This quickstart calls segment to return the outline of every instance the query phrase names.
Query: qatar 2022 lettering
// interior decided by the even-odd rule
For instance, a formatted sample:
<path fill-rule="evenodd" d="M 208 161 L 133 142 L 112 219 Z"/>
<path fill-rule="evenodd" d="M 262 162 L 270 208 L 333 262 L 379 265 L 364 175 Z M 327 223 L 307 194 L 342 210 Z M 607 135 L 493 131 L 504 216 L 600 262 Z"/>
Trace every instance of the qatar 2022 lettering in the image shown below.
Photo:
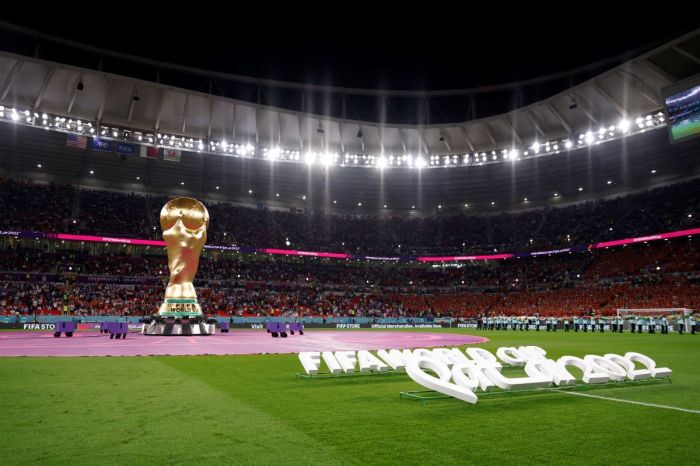
<path fill-rule="evenodd" d="M 591 354 L 583 357 L 571 356 L 562 356 L 556 359 L 548 358 L 545 350 L 537 346 L 500 347 L 495 354 L 483 348 L 467 348 L 464 353 L 459 348 L 407 349 L 378 350 L 374 353 L 366 350 L 354 351 L 299 352 L 298 356 L 307 376 L 312 377 L 320 375 L 321 363 L 325 364 L 328 377 L 355 374 L 359 366 L 360 373 L 380 373 L 386 371 L 404 371 L 413 381 L 430 390 L 474 404 L 478 401 L 478 393 L 500 389 L 504 391 L 565 387 L 580 384 L 588 385 L 651 379 L 669 379 L 673 371 L 666 367 L 657 367 L 656 362 L 648 356 L 635 352 L 628 352 L 623 355 L 611 353 L 600 355 Z M 504 372 L 503 367 L 523 369 L 517 378 Z M 576 368 L 580 374 L 577 379 L 569 369 Z"/>

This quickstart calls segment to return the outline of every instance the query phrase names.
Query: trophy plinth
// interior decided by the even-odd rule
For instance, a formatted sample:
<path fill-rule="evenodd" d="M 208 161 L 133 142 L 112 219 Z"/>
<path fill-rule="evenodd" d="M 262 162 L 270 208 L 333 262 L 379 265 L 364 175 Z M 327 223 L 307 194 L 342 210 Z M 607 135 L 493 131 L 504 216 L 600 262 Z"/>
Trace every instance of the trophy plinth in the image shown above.
<path fill-rule="evenodd" d="M 165 298 L 158 311 L 158 316 L 167 318 L 168 317 L 202 317 L 201 307 L 198 303 L 196 298 Z"/>
<path fill-rule="evenodd" d="M 147 335 L 206 335 L 214 333 L 215 325 L 211 322 L 205 322 L 200 305 L 192 282 L 197 271 L 200 255 L 206 241 L 206 231 L 209 224 L 209 213 L 201 202 L 191 198 L 177 198 L 167 202 L 162 209 L 160 215 L 160 222 L 167 251 L 170 275 L 165 294 L 165 298 L 156 315 L 148 323 L 144 324 L 143 333 Z"/>

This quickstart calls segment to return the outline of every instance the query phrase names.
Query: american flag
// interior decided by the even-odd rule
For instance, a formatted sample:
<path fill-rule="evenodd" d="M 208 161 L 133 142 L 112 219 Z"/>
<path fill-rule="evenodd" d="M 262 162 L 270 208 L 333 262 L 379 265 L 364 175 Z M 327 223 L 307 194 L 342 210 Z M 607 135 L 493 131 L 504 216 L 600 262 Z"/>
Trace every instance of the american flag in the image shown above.
<path fill-rule="evenodd" d="M 87 137 L 85 136 L 73 134 L 67 134 L 66 142 L 66 146 L 75 148 L 86 149 L 87 145 Z"/>

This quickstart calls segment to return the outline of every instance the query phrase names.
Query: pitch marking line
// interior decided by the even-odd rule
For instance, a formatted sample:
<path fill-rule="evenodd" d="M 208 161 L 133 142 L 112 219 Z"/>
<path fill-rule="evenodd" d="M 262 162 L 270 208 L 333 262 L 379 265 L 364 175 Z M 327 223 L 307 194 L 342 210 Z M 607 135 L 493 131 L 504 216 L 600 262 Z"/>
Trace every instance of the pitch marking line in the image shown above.
<path fill-rule="evenodd" d="M 666 409 L 673 410 L 695 414 L 700 414 L 700 410 L 694 410 L 671 406 L 649 403 L 628 400 L 602 396 L 575 392 L 563 391 L 563 390 L 559 392 L 571 395 L 592 398 L 613 401 L 632 404 L 658 408 L 662 409 Z"/>

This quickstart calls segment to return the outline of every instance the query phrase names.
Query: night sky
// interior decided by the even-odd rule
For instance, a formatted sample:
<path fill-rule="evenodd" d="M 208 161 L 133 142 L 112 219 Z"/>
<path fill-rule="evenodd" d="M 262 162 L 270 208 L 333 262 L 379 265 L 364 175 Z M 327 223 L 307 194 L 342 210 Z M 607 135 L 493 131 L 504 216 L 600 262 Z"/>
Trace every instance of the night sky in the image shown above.
<path fill-rule="evenodd" d="M 223 7 L 197 8 L 198 12 L 168 9 L 164 14 L 138 13 L 117 3 L 102 5 L 103 13 L 81 12 L 79 4 L 43 15 L 7 13 L 2 20 L 18 25 L 92 45 L 164 61 L 219 71 L 298 82 L 331 84 L 347 87 L 413 89 L 464 88 L 510 82 L 567 70 L 593 62 L 659 45 L 699 26 L 700 22 L 692 15 L 674 15 L 673 22 L 662 20 L 658 11 L 626 11 L 621 14 L 611 13 L 604 8 L 587 5 L 584 12 L 572 7 L 570 12 L 516 12 L 506 18 L 496 9 L 471 16 L 463 11 L 469 4 L 458 7 L 440 3 L 433 8 L 426 4 L 416 11 L 406 2 L 404 8 L 385 11 L 351 3 L 315 7 L 307 6 L 286 12 L 271 4 L 257 11 L 239 9 L 237 4 L 229 4 L 224 14 Z"/>

